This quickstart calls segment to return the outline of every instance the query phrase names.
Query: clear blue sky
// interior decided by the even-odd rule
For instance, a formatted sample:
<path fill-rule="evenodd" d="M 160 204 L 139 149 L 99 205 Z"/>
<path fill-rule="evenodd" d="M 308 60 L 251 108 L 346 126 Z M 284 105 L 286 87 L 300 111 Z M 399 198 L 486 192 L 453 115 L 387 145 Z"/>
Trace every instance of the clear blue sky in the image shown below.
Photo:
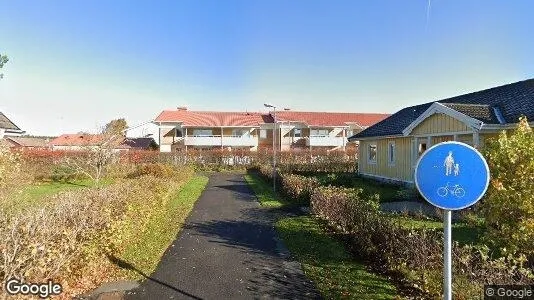
<path fill-rule="evenodd" d="M 4 70 L 5 78 L 0 81 L 0 109 L 30 134 L 54 134 L 93 130 L 112 118 L 125 117 L 131 125 L 154 118 L 161 110 L 184 106 L 197 110 L 261 110 L 264 100 L 296 110 L 372 112 L 394 112 L 406 106 L 534 77 L 534 42 L 532 38 L 534 1 L 448 0 L 432 0 L 428 11 L 428 0 L 390 1 L 276 1 L 272 0 L 212 1 L 193 0 L 189 1 L 48 1 L 0 0 L 0 52 L 9 55 L 10 61 Z"/>

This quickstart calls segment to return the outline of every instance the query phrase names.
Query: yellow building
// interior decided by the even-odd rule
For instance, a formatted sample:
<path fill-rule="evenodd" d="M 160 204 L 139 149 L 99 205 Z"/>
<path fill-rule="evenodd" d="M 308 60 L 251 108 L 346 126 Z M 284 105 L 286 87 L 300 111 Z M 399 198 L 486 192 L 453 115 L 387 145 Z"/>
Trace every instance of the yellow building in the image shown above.
<path fill-rule="evenodd" d="M 497 136 L 500 131 L 515 128 L 521 116 L 526 116 L 529 121 L 534 121 L 534 79 L 530 79 L 481 91 L 446 99 L 405 108 L 376 124 L 349 138 L 353 142 L 359 141 L 359 173 L 364 176 L 386 181 L 413 184 L 415 166 L 420 155 L 432 145 L 446 141 L 458 141 L 466 143 L 478 148 L 483 147 L 485 142 L 488 138 Z"/>

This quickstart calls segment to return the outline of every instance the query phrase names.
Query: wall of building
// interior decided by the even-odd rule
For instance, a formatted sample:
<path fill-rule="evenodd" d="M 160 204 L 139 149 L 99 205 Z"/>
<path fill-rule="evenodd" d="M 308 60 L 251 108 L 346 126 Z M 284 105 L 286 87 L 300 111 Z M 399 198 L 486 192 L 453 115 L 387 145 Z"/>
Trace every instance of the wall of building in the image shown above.
<path fill-rule="evenodd" d="M 432 134 L 450 132 L 457 132 L 470 131 L 471 129 L 464 123 L 454 118 L 447 115 L 441 113 L 437 113 L 429 117 L 422 122 L 412 131 L 411 135 Z"/>
<path fill-rule="evenodd" d="M 411 151 L 412 141 L 412 137 L 400 137 L 398 138 L 387 138 L 370 141 L 368 140 L 360 141 L 359 150 L 359 162 L 359 172 L 363 174 L 389 178 L 390 179 L 402 181 L 413 181 L 412 168 Z M 388 161 L 388 146 L 389 142 L 395 142 L 396 155 L 394 164 L 390 164 Z M 376 163 L 372 163 L 368 161 L 369 153 L 369 145 L 376 144 L 377 146 L 377 156 Z"/>

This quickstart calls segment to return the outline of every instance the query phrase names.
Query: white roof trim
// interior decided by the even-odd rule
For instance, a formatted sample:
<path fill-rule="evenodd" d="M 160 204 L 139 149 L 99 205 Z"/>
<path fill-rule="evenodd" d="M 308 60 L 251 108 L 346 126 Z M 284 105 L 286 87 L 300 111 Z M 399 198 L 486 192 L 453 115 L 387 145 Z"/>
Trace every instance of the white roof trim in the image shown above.
<path fill-rule="evenodd" d="M 422 114 L 408 126 L 403 130 L 403 135 L 407 136 L 421 123 L 426 119 L 434 114 L 438 113 L 442 113 L 458 120 L 464 123 L 470 127 L 479 130 L 484 123 L 479 120 L 475 119 L 455 110 L 448 107 L 440 103 L 435 102 Z"/>

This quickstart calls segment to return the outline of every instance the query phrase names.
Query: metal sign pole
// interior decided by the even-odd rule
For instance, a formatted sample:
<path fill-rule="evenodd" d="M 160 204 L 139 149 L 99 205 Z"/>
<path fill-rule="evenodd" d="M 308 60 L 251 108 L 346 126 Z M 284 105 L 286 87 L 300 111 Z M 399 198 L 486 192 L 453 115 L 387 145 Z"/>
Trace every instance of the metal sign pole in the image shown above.
<path fill-rule="evenodd" d="M 452 213 L 451 210 L 445 210 L 444 213 L 444 269 L 443 273 L 444 277 L 444 295 L 443 300 L 451 300 L 452 298 L 452 252 L 452 240 L 451 217 Z"/>

